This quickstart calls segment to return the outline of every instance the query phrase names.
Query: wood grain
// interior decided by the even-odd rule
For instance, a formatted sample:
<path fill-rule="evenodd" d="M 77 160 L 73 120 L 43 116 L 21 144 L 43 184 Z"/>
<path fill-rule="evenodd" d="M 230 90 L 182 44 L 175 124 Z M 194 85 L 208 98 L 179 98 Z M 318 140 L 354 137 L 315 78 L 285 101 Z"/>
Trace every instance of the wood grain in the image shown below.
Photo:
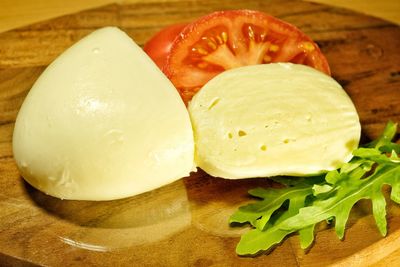
<path fill-rule="evenodd" d="M 0 33 L 20 27 L 35 23 L 41 21 L 50 19 L 64 15 L 71 14 L 81 11 L 102 6 L 107 4 L 118 3 L 128 4 L 153 1 L 154 2 L 161 2 L 160 0 L 87 0 L 83 1 L 79 0 L 71 0 L 67 1 L 61 0 L 43 0 L 39 1 L 23 0 L 2 0 L 0 3 Z M 395 23 L 400 24 L 400 2 L 397 0 L 376 1 L 372 0 L 306 0 L 309 1 L 329 5 L 348 8 L 348 9 L 378 17 Z M 163 0 L 162 2 L 176 2 L 181 0 Z"/>
<path fill-rule="evenodd" d="M 374 224 L 369 201 L 362 201 L 353 209 L 344 241 L 338 240 L 333 230 L 325 225 L 321 225 L 312 249 L 304 253 L 300 248 L 297 236 L 291 237 L 270 253 L 257 258 L 238 257 L 234 251 L 240 233 L 246 230 L 227 227 L 227 218 L 237 206 L 249 201 L 246 190 L 260 185 L 269 186 L 274 185 L 266 179 L 254 179 L 231 181 L 211 178 L 201 171 L 186 178 L 152 192 L 121 200 L 101 202 L 77 201 L 64 201 L 47 196 L 27 185 L 20 176 L 12 157 L 11 139 L 14 121 L 19 108 L 29 89 L 46 66 L 66 48 L 94 29 L 108 25 L 119 26 L 141 45 L 159 29 L 171 23 L 188 21 L 214 10 L 247 8 L 262 10 L 295 24 L 318 42 L 331 65 L 333 75 L 344 87 L 353 100 L 360 115 L 364 140 L 375 138 L 389 119 L 400 122 L 400 71 L 399 67 L 400 27 L 384 21 L 337 8 L 297 1 L 265 1 L 261 0 L 239 1 L 188 1 L 139 3 L 130 5 L 112 5 L 51 20 L 0 34 L 0 263 L 20 265 L 36 264 L 50 266 L 107 266 L 113 264 L 121 266 L 325 266 L 330 264 L 341 266 L 363 266 L 379 262 L 386 256 L 400 248 L 400 208 L 396 205 L 388 205 L 389 235 L 383 240 Z"/>
<path fill-rule="evenodd" d="M 306 0 L 309 1 L 329 5 L 345 8 L 355 11 L 373 16 L 390 21 L 399 25 L 400 23 L 400 2 L 396 0 L 373 1 L 367 0 L 350 0 L 352 1 L 344 0 Z"/>

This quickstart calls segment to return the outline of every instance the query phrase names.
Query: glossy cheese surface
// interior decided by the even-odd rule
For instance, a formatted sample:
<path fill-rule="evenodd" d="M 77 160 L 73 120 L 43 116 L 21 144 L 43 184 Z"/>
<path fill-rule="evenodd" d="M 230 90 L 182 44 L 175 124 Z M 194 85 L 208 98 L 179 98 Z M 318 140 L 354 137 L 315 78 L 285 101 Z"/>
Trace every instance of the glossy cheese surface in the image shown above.
<path fill-rule="evenodd" d="M 230 70 L 218 75 L 206 84 L 195 96 L 189 104 L 189 110 L 194 130 L 196 146 L 195 160 L 198 166 L 211 175 L 231 179 L 285 175 L 297 176 L 314 174 L 338 168 L 342 164 L 350 160 L 352 156 L 351 152 L 358 146 L 361 130 L 358 115 L 350 98 L 338 83 L 330 77 L 307 66 L 288 63 L 276 63 L 260 65 L 248 66 Z"/>
<path fill-rule="evenodd" d="M 17 117 L 13 138 L 13 151 L 18 166 L 23 176 L 31 185 L 48 194 L 65 199 L 94 200 L 106 200 L 123 198 L 151 190 L 188 175 L 193 169 L 194 142 L 190 119 L 185 106 L 175 88 L 143 51 L 123 32 L 117 28 L 108 27 L 97 30 L 81 40 L 63 53 L 47 68 L 35 83 L 25 100 Z"/>

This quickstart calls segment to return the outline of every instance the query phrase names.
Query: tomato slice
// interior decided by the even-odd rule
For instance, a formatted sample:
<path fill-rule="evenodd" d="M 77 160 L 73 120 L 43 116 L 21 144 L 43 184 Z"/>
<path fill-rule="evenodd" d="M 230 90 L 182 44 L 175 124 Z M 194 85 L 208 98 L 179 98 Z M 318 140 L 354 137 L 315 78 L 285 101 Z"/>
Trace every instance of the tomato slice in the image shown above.
<path fill-rule="evenodd" d="M 187 24 L 188 23 L 182 24 L 175 24 L 167 27 L 156 33 L 144 46 L 144 50 L 157 65 L 161 69 L 163 69 L 166 63 L 167 57 L 169 54 L 174 40 Z"/>
<path fill-rule="evenodd" d="M 330 75 L 330 69 L 326 59 L 315 42 L 293 25 L 259 11 L 245 10 L 234 10 L 230 11 L 218 11 L 205 16 L 187 25 L 176 38 L 173 43 L 163 70 L 181 94 L 186 104 L 204 84 L 222 71 L 246 65 L 260 64 L 276 62 L 290 62 L 308 65 Z"/>

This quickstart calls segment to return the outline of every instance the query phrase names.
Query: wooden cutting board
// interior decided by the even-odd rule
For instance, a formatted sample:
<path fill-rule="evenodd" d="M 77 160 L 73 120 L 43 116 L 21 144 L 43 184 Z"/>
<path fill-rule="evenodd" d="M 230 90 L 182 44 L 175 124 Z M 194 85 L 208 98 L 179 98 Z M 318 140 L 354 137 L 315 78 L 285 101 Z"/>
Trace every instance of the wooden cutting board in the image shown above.
<path fill-rule="evenodd" d="M 0 34 L 0 265 L 27 266 L 34 264 L 56 266 L 196 266 L 324 266 L 331 264 L 345 266 L 364 266 L 378 262 L 400 248 L 400 208 L 392 203 L 388 205 L 388 216 L 389 235 L 382 239 L 371 215 L 371 204 L 367 201 L 361 201 L 353 209 L 344 241 L 339 241 L 332 229 L 322 226 L 311 249 L 305 252 L 300 249 L 297 235 L 287 239 L 270 253 L 256 258 L 238 257 L 234 252 L 241 233 L 247 229 L 230 228 L 227 223 L 229 215 L 240 205 L 249 200 L 246 191 L 252 187 L 272 185 L 267 179 L 253 179 L 233 181 L 212 178 L 201 171 L 186 178 L 154 191 L 137 196 L 115 201 L 97 202 L 60 200 L 46 195 L 29 186 L 20 176 L 13 159 L 11 142 L 14 123 L 19 107 L 33 83 L 48 64 L 66 48 L 93 30 L 103 26 L 114 25 L 121 27 L 138 43 L 142 44 L 159 29 L 169 24 L 188 21 L 215 10 L 247 8 L 261 10 L 293 23 L 311 36 L 318 43 L 330 62 L 333 76 L 342 84 L 355 103 L 361 119 L 364 141 L 377 137 L 388 120 L 400 122 L 400 27 L 384 21 L 345 10 L 321 5 L 297 1 L 267 1 L 263 0 L 235 1 L 181 1 L 164 3 L 144 3 L 129 5 L 112 5 L 51 20 Z M 400 259 L 392 263 L 400 264 Z"/>

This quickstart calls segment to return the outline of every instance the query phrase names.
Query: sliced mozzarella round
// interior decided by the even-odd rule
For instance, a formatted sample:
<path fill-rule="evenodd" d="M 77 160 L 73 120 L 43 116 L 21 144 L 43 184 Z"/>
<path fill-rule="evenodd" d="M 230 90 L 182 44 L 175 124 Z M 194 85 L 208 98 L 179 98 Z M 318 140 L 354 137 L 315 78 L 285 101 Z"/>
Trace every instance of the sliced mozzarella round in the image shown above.
<path fill-rule="evenodd" d="M 193 170 L 194 142 L 190 119 L 184 104 L 174 87 L 144 52 L 122 31 L 112 26 L 95 31 L 61 54 L 42 74 L 31 89 L 22 106 L 16 121 L 13 138 L 13 151 L 18 166 L 25 180 L 38 189 L 53 196 L 65 199 L 92 200 L 109 200 L 127 197 L 157 188 L 187 175 Z"/>
<path fill-rule="evenodd" d="M 239 178 L 264 177 L 279 175 L 309 175 L 335 169 L 352 158 L 351 152 L 358 146 L 360 135 L 360 125 L 358 115 L 351 100 L 339 84 L 332 78 L 310 67 L 288 63 L 275 63 L 237 68 L 222 73 L 211 80 L 197 93 L 189 105 L 189 109 L 195 136 L 196 149 L 195 160 L 198 166 L 213 176 L 235 179 Z"/>

